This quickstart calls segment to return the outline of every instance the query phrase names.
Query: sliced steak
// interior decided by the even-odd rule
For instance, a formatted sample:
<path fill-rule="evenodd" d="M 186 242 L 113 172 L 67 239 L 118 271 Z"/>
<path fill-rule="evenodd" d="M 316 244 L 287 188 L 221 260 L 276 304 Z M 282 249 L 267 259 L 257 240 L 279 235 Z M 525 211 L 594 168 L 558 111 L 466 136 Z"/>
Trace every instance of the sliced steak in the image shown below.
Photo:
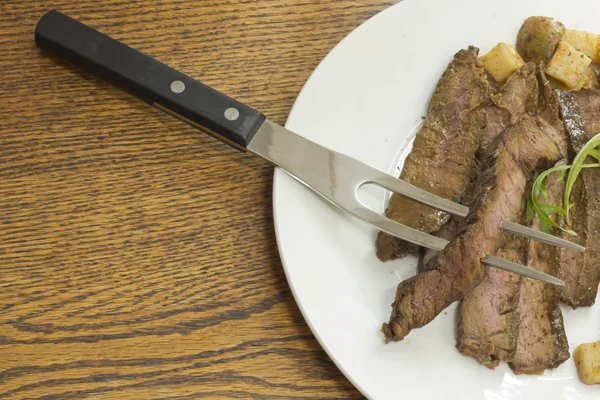
<path fill-rule="evenodd" d="M 538 70 L 538 75 L 539 97 L 538 106 L 534 113 L 539 126 L 557 145 L 561 153 L 562 158 L 568 157 L 568 139 L 561 116 L 558 96 L 552 88 L 546 76 L 542 65 Z"/>
<path fill-rule="evenodd" d="M 475 357 L 479 362 L 492 369 L 498 365 L 500 360 L 508 362 L 513 359 L 517 346 L 517 336 L 518 320 L 515 315 L 519 300 L 520 276 L 496 269 L 490 269 L 486 278 L 463 298 L 460 306 L 459 323 L 459 331 L 457 347 L 464 355 Z M 502 234 L 507 238 L 504 247 L 497 252 L 496 256 L 521 264 L 526 261 L 525 253 L 526 240 L 513 235 Z"/>
<path fill-rule="evenodd" d="M 556 286 L 528 278 L 521 278 L 518 305 L 516 314 L 518 319 L 518 333 L 516 343 L 516 350 L 510 366 L 516 374 L 541 374 L 547 369 L 555 368 L 569 358 L 569 347 L 564 327 L 562 313 L 559 307 L 559 296 L 560 290 Z M 535 241 L 528 241 L 527 252 L 527 265 L 535 269 L 556 276 L 558 268 L 557 257 L 558 248 Z M 556 183 L 557 172 L 548 178 L 547 183 L 549 202 L 553 204 L 560 204 L 564 191 L 564 182 Z M 535 218 L 531 227 L 540 230 L 541 226 L 539 218 Z M 567 165 L 563 160 L 562 165 Z"/>
<path fill-rule="evenodd" d="M 458 348 L 463 354 L 473 356 L 490 368 L 495 368 L 501 360 L 513 363 L 513 368 L 519 373 L 530 373 L 557 365 L 564 361 L 564 350 L 561 345 L 565 335 L 561 325 L 556 322 L 556 329 L 545 329 L 548 321 L 549 310 L 556 314 L 556 321 L 562 321 L 562 316 L 555 297 L 550 296 L 546 299 L 524 301 L 522 292 L 529 293 L 539 288 L 537 283 L 531 284 L 531 279 L 524 280 L 513 274 L 491 269 L 482 283 L 464 297 L 460 308 Z M 536 121 L 541 129 L 555 142 L 562 156 L 566 156 L 567 150 L 566 137 L 560 116 L 557 97 L 548 84 L 542 68 L 537 69 L 537 80 L 538 100 L 534 112 Z M 545 270 L 551 262 L 538 255 L 542 251 L 535 242 L 524 246 L 522 241 L 514 239 L 501 250 L 503 257 L 522 263 L 529 257 L 530 264 Z M 528 316 L 517 311 L 517 307 L 529 312 L 536 311 L 539 319 L 533 326 L 520 329 L 520 325 L 529 323 Z M 523 349 L 523 342 L 536 343 L 531 354 Z M 540 326 L 549 334 L 547 338 L 538 338 Z M 548 338 L 556 341 L 553 349 L 548 343 Z M 548 350 L 544 357 L 541 349 Z M 547 272 L 556 274 L 556 269 Z M 494 308 L 501 311 L 494 312 Z"/>
<path fill-rule="evenodd" d="M 570 240 L 582 245 L 587 249 L 583 253 L 565 249 L 559 250 L 559 260 L 558 277 L 565 281 L 566 285 L 561 292 L 561 300 L 574 308 L 594 305 L 600 279 L 600 212 L 600 169 L 583 169 L 573 189 L 571 196 L 571 203 L 575 204 L 570 211 L 571 229 L 577 232 L 578 236 L 564 236 Z M 558 91 L 561 111 L 566 129 L 569 135 L 573 155 L 577 153 L 596 133 L 600 132 L 600 90 L 590 90 L 575 92 Z"/>
<path fill-rule="evenodd" d="M 443 225 L 435 236 L 439 237 L 446 240 L 450 241 L 454 240 L 457 236 L 463 223 L 463 218 L 452 217 L 447 223 Z M 424 249 L 422 254 L 419 260 L 418 267 L 418 272 L 424 272 L 430 269 L 431 261 L 435 256 L 439 252 L 431 249 Z"/>
<path fill-rule="evenodd" d="M 474 155 L 479 146 L 484 127 L 479 115 L 476 111 L 492 94 L 492 90 L 484 75 L 483 67 L 478 57 L 478 49 L 473 47 L 458 52 L 440 79 L 430 101 L 428 112 L 422 128 L 416 136 L 412 150 L 405 162 L 400 178 L 407 182 L 447 199 L 460 199 L 473 175 Z M 435 233 L 448 220 L 449 216 L 434 209 L 397 195 L 392 195 L 386 212 L 387 216 L 403 224 L 427 233 Z M 417 246 L 410 244 L 385 233 L 380 233 L 377 239 L 376 248 L 377 256 L 383 261 L 397 258 L 418 250 Z"/>
<path fill-rule="evenodd" d="M 524 280 L 513 274 L 491 269 L 482 283 L 464 297 L 460 306 L 458 348 L 463 354 L 473 356 L 490 368 L 495 368 L 501 360 L 511 363 L 517 373 L 536 373 L 564 362 L 564 330 L 558 321 L 562 321 L 562 315 L 558 307 L 557 296 L 558 292 L 553 286 L 547 290 L 553 293 L 547 293 L 545 287 L 530 279 Z M 536 89 L 539 95 L 534 114 L 539 127 L 555 142 L 562 156 L 567 155 L 567 142 L 564 128 L 559 116 L 559 109 L 557 96 L 550 87 L 542 68 L 538 68 Z M 529 261 L 534 268 L 556 275 L 556 263 L 552 256 L 556 250 L 552 248 L 540 247 L 538 243 L 531 242 L 524 243 L 515 238 L 501 250 L 503 257 L 521 263 Z M 550 314 L 556 314 L 554 329 L 548 328 Z M 524 343 L 533 343 L 530 353 L 524 347 Z M 549 297 L 540 299 L 536 290 Z M 532 312 L 537 314 L 534 322 L 530 317 Z M 548 333 L 546 337 L 540 337 L 540 331 Z"/>
<path fill-rule="evenodd" d="M 558 160 L 560 152 L 554 143 L 537 125 L 532 117 L 526 115 L 500 136 L 489 146 L 482 160 L 481 173 L 475 186 L 477 195 L 469 205 L 471 211 L 459 236 L 431 260 L 431 270 L 417 275 L 399 284 L 389 323 L 383 325 L 382 329 L 388 341 L 402 340 L 413 328 L 421 327 L 428 323 L 441 311 L 482 281 L 486 274 L 487 268 L 479 262 L 486 254 L 495 254 L 504 243 L 501 226 L 503 220 L 517 221 L 524 205 L 527 182 L 536 167 L 547 167 Z"/>
<path fill-rule="evenodd" d="M 561 292 L 561 300 L 574 308 L 594 305 L 596 299 L 600 277 L 600 169 L 583 169 L 573 189 L 570 202 L 574 205 L 570 210 L 571 229 L 578 233 L 578 236 L 564 235 L 567 239 L 582 245 L 587 249 L 584 253 L 565 249 L 559 249 L 559 268 L 557 276 L 564 281 L 566 285 Z"/>
<path fill-rule="evenodd" d="M 536 373 L 564 362 L 564 353 L 561 340 L 565 338 L 564 328 L 557 322 L 554 330 L 547 327 L 550 312 L 556 314 L 556 321 L 563 321 L 556 296 L 558 292 L 554 287 L 549 288 L 555 295 L 546 292 L 544 285 L 540 288 L 537 282 L 529 279 L 524 280 L 513 274 L 491 269 L 484 281 L 473 290 L 464 296 L 460 306 L 458 348 L 463 354 L 473 356 L 490 368 L 495 368 L 501 360 L 513 363 L 513 368 L 519 373 Z M 538 125 L 555 143 L 563 157 L 567 152 L 565 132 L 558 111 L 558 102 L 556 96 L 549 86 L 544 84 L 546 80 L 542 70 L 538 74 L 540 92 L 538 107 L 535 111 Z M 556 254 L 553 248 L 540 247 L 538 243 L 527 242 L 514 238 L 500 251 L 500 256 L 519 263 L 530 262 L 531 266 L 556 275 L 556 263 L 552 256 Z M 535 311 L 537 318 L 531 327 L 519 327 L 531 323 L 528 316 Z M 530 353 L 523 349 L 524 342 L 535 343 Z M 534 297 L 536 289 L 548 295 L 548 298 Z M 549 335 L 543 338 L 539 336 L 540 328 Z M 555 190 L 556 195 L 560 197 L 560 190 Z M 525 193 L 529 194 L 532 189 L 528 188 Z M 548 182 L 549 190 L 553 182 Z"/>
<path fill-rule="evenodd" d="M 509 126 L 517 122 L 525 113 L 532 112 L 537 109 L 539 100 L 539 93 L 538 68 L 535 63 L 527 63 L 508 78 L 507 82 L 500 88 L 498 95 L 493 96 L 488 103 L 483 106 L 485 112 L 486 128 L 483 134 L 481 148 L 484 149 L 494 140 L 496 136 Z"/>
<path fill-rule="evenodd" d="M 562 128 L 562 123 L 559 118 L 556 96 L 549 86 L 545 85 L 547 81 L 543 72 L 535 63 L 527 63 L 516 72 L 510 76 L 506 83 L 501 87 L 498 94 L 491 97 L 489 101 L 481 107 L 484 114 L 486 123 L 479 152 L 483 153 L 485 148 L 505 129 L 516 122 L 526 113 L 536 113 L 542 104 L 544 109 L 550 108 L 545 105 L 551 104 L 554 99 L 555 111 L 554 116 L 551 111 L 546 112 L 552 122 L 558 121 Z M 462 224 L 463 218 L 451 218 L 435 235 L 450 241 L 456 237 Z M 427 263 L 434 257 L 437 252 L 433 250 L 425 249 L 419 261 L 419 272 L 427 271 Z M 468 188 L 464 197 L 463 205 L 469 201 L 468 197 L 472 190 Z M 476 163 L 476 170 L 478 175 L 479 167 Z"/>
<path fill-rule="evenodd" d="M 576 153 L 596 134 L 600 131 L 600 90 L 596 89 L 582 89 L 584 90 L 571 92 L 568 91 L 556 90 L 560 105 L 560 112 L 572 146 L 572 150 Z"/>

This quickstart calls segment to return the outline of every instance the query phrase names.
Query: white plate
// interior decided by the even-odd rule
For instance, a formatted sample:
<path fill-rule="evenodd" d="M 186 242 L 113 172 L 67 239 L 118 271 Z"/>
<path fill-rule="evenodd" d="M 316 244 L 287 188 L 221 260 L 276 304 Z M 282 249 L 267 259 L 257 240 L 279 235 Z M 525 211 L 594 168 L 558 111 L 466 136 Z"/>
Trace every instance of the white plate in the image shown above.
<path fill-rule="evenodd" d="M 388 320 L 397 283 L 415 273 L 416 257 L 383 264 L 374 255 L 375 230 L 335 208 L 280 171 L 275 171 L 274 212 L 279 249 L 288 280 L 300 309 L 318 340 L 345 375 L 369 398 L 474 399 L 596 399 L 600 398 L 600 387 L 587 387 L 578 381 L 572 359 L 542 376 L 515 376 L 504 363 L 492 372 L 456 351 L 456 303 L 425 327 L 414 331 L 402 342 L 385 345 L 380 331 L 381 323 Z M 396 173 L 402 146 L 420 122 L 435 84 L 455 52 L 469 45 L 480 46 L 482 54 L 500 41 L 514 43 L 522 20 L 531 15 L 555 16 L 571 28 L 599 31 L 600 2 L 593 0 L 566 2 L 559 0 L 520 1 L 516 0 L 407 0 L 374 17 L 343 40 L 323 61 L 308 81 L 297 100 L 287 123 L 288 128 L 323 145 L 354 157 L 387 172 Z M 571 350 L 578 344 L 600 339 L 599 307 L 563 311 Z M 384 193 L 372 191 L 363 194 L 367 202 L 381 211 L 384 207 Z"/>

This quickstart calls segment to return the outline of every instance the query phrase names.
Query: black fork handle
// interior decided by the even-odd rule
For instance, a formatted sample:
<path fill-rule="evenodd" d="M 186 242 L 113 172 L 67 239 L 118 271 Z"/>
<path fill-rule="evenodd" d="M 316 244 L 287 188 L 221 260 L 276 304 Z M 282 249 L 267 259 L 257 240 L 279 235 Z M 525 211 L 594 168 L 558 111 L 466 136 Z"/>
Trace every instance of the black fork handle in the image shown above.
<path fill-rule="evenodd" d="M 247 147 L 265 119 L 263 114 L 180 72 L 55 10 L 44 15 L 37 24 L 35 31 L 35 41 L 40 48 L 53 54 L 71 64 L 95 75 L 130 93 L 138 98 L 171 114 L 239 148 Z"/>

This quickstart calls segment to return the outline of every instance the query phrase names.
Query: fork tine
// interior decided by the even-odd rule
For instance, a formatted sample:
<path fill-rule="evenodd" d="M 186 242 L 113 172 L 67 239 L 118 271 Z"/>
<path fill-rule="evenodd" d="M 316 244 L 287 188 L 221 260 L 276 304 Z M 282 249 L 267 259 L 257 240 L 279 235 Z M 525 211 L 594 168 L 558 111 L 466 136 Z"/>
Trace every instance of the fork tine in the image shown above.
<path fill-rule="evenodd" d="M 469 208 L 450 200 L 445 199 L 419 188 L 399 179 L 389 176 L 391 177 L 379 177 L 371 181 L 371 182 L 400 195 L 411 199 L 439 210 L 458 216 L 465 217 L 469 212 Z"/>
<path fill-rule="evenodd" d="M 509 221 L 503 220 L 503 230 L 507 232 L 548 244 L 558 247 L 561 247 L 583 252 L 585 251 L 585 247 L 561 238 L 521 225 Z"/>
<path fill-rule="evenodd" d="M 365 207 L 361 206 L 353 210 L 352 214 L 368 222 L 383 231 L 392 235 L 424 247 L 438 251 L 446 247 L 449 241 L 442 239 L 408 227 L 381 215 Z M 562 280 L 534 269 L 493 256 L 488 255 L 481 260 L 484 263 L 495 268 L 504 270 L 555 285 L 564 286 L 565 284 Z"/>
<path fill-rule="evenodd" d="M 380 177 L 371 181 L 371 182 L 393 192 L 439 210 L 458 216 L 465 217 L 469 211 L 468 207 L 443 198 L 421 189 L 406 182 L 392 177 Z M 528 227 L 505 220 L 503 223 L 503 229 L 507 232 L 545 243 L 555 246 L 583 252 L 585 248 L 577 244 L 550 234 L 545 233 Z"/>
<path fill-rule="evenodd" d="M 444 249 L 449 242 L 447 240 L 434 236 L 428 234 L 401 224 L 363 206 L 361 206 L 350 211 L 351 213 L 378 228 L 382 231 L 399 238 L 418 245 L 427 248 L 437 251 Z"/>
<path fill-rule="evenodd" d="M 450 242 L 444 239 L 430 235 L 401 224 L 361 205 L 355 207 L 349 211 L 357 217 L 369 223 L 383 231 L 394 236 L 410 242 L 436 251 L 440 251 L 446 247 Z M 504 270 L 555 285 L 564 286 L 565 284 L 562 280 L 534 269 L 493 256 L 488 255 L 480 261 L 495 268 Z"/>
<path fill-rule="evenodd" d="M 517 264 L 498 257 L 488 255 L 481 260 L 481 262 L 495 268 L 503 270 L 534 279 L 559 286 L 565 286 L 565 282 L 557 278 L 534 269 Z"/>

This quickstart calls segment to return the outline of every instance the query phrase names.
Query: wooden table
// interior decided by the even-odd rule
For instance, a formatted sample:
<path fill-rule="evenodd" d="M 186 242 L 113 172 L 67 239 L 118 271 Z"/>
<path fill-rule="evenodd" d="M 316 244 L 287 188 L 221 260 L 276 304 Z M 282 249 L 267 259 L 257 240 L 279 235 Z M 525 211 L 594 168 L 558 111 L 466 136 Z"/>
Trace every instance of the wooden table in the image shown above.
<path fill-rule="evenodd" d="M 272 167 L 257 159 L 236 151 L 100 81 L 39 52 L 32 37 L 36 21 L 49 9 L 58 9 L 264 112 L 272 119 L 283 124 L 296 96 L 316 65 L 338 41 L 364 21 L 394 2 L 389 0 L 160 0 L 65 1 L 5 0 L 0 6 L 0 351 L 0 399 L 40 399 L 259 398 L 356 398 L 360 395 L 333 364 L 311 334 L 292 298 L 277 252 L 271 213 Z"/>

